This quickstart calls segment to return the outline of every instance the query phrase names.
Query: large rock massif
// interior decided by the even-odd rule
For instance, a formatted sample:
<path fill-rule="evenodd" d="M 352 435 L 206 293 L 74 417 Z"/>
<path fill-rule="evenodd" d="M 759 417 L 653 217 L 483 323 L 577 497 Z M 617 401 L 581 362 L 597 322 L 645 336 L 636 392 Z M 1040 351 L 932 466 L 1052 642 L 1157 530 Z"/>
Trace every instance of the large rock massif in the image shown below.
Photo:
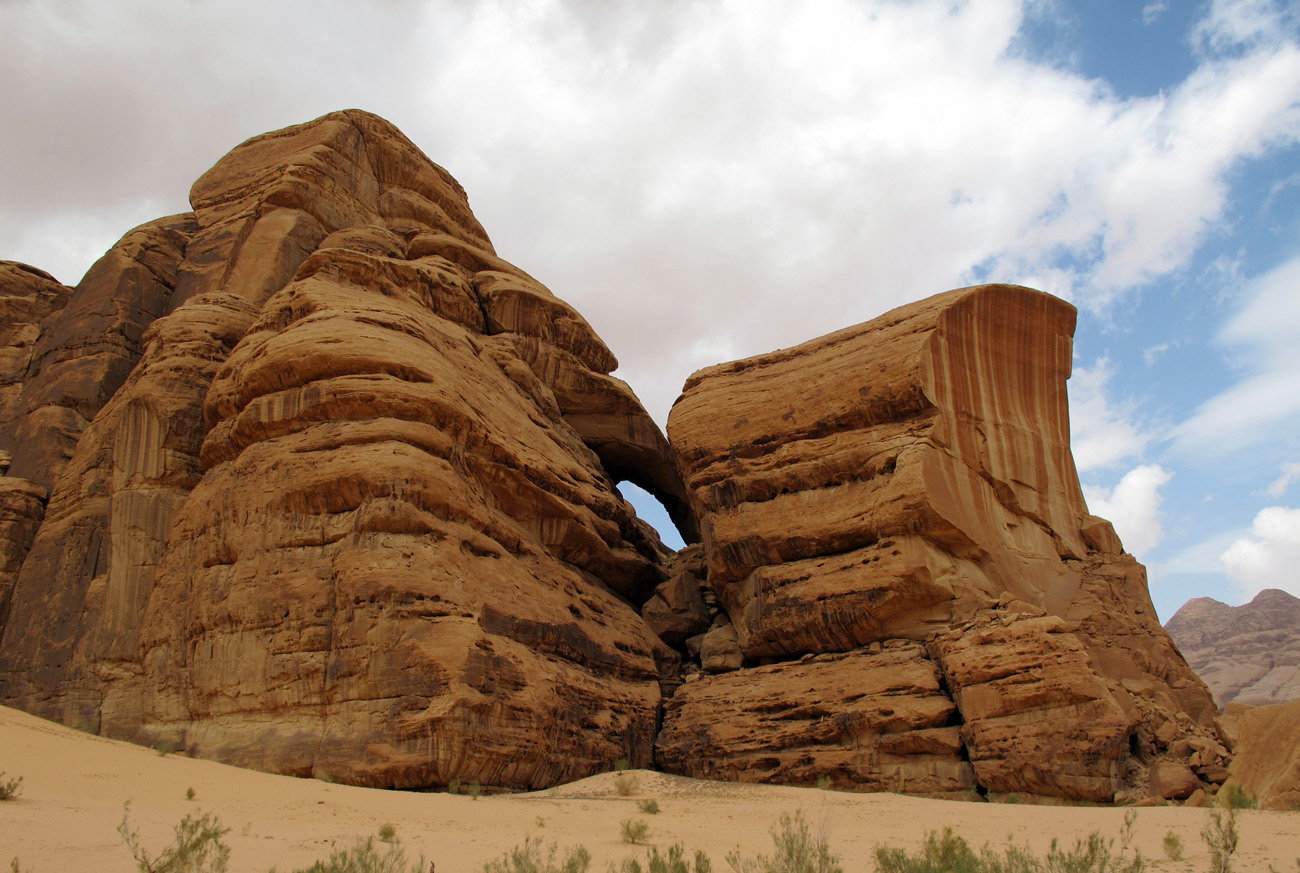
<path fill-rule="evenodd" d="M 671 445 L 614 372 L 616 359 L 577 312 L 495 253 L 458 184 L 382 118 L 351 110 L 244 142 L 194 184 L 191 211 L 132 230 L 72 290 L 24 265 L 0 264 L 0 447 L 10 468 L 0 486 L 0 702 L 87 729 L 252 767 L 373 786 L 437 787 L 458 779 L 514 789 L 546 786 L 628 762 L 698 776 L 948 795 L 986 793 L 1100 801 L 1185 794 L 1226 777 L 1211 698 L 1154 619 L 1142 569 L 1084 504 L 1069 450 L 1066 398 L 1074 314 L 1067 304 L 1021 287 L 987 286 L 950 292 L 799 347 L 693 375 L 670 418 Z M 613 487 L 628 478 L 660 497 L 692 546 L 671 555 Z"/>
<path fill-rule="evenodd" d="M 1193 668 L 1205 681 L 1221 708 L 1235 702 L 1258 706 L 1282 703 L 1300 698 L 1300 600 L 1284 591 L 1271 589 L 1260 592 L 1249 604 L 1233 607 L 1211 598 L 1197 598 L 1189 601 L 1164 625 Z"/>

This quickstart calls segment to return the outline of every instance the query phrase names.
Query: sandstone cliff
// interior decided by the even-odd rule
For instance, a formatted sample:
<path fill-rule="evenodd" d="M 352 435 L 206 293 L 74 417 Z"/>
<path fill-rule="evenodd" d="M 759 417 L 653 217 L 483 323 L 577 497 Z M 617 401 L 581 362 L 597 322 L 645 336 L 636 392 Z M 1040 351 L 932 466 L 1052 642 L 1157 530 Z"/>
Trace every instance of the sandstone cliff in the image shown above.
<path fill-rule="evenodd" d="M 20 482 L 4 510 L 51 490 L 48 511 L 17 576 L 0 650 L 0 700 L 111 736 L 171 741 L 193 753 L 265 769 L 374 785 L 425 786 L 461 780 L 532 788 L 596 772 L 621 757 L 648 766 L 662 688 L 671 688 L 675 658 L 632 610 L 660 582 L 662 546 L 616 494 L 610 469 L 685 507 L 667 444 L 626 385 L 609 375 L 617 361 L 579 315 L 522 271 L 497 256 L 455 181 L 381 118 L 350 110 L 239 145 L 193 186 L 193 212 L 137 228 L 102 259 L 41 330 L 2 438 Z"/>
<path fill-rule="evenodd" d="M 1255 799 L 1261 808 L 1294 811 L 1300 808 L 1300 699 L 1286 703 L 1252 708 L 1241 714 L 1236 754 L 1230 768 L 1231 778 L 1247 795 Z"/>
<path fill-rule="evenodd" d="M 1300 697 L 1300 600 L 1281 590 L 1271 589 L 1260 592 L 1249 604 L 1232 607 L 1211 598 L 1198 598 L 1188 601 L 1164 626 L 1193 668 L 1210 689 L 1221 709 L 1234 702 L 1259 706 L 1286 702 Z"/>
<path fill-rule="evenodd" d="M 239 765 L 372 786 L 435 788 L 456 779 L 507 788 L 538 788 L 610 768 L 617 759 L 699 776 L 947 795 L 1001 794 L 1100 801 L 1184 795 L 1227 776 L 1210 697 L 1154 619 L 1142 569 L 1084 504 L 1069 450 L 1066 399 L 1074 310 L 1043 293 L 1002 285 L 952 291 L 799 347 L 698 372 L 671 413 L 671 445 L 615 371 L 617 360 L 578 312 L 495 252 L 459 185 L 382 118 L 351 110 L 249 140 L 217 163 L 191 190 L 192 211 L 133 229 L 70 290 L 33 268 L 0 263 L 0 447 L 10 475 L 0 478 L 0 702 L 110 736 L 160 743 Z M 627 478 L 660 497 L 691 545 L 673 556 L 614 489 Z"/>
<path fill-rule="evenodd" d="M 671 700 L 659 742 L 661 759 L 680 773 L 778 781 L 822 773 L 847 783 L 915 785 L 939 794 L 975 790 L 1103 801 L 1149 793 L 1151 764 L 1170 757 L 1189 767 L 1174 742 L 1189 737 L 1216 743 L 1211 699 L 1155 619 L 1141 566 L 1124 553 L 1109 524 L 1087 513 L 1071 456 L 1065 383 L 1070 371 L 1074 310 L 1065 303 L 1027 288 L 986 286 L 948 292 L 798 347 L 703 370 L 689 379 L 668 424 L 702 531 L 706 584 L 724 611 L 701 641 L 701 673 Z M 894 690 L 935 704 L 872 703 L 870 694 L 818 701 L 824 734 L 793 735 L 785 719 L 798 717 L 839 674 L 882 658 L 905 662 Z M 789 689 L 790 671 L 760 665 L 809 659 L 826 678 Z M 748 700 L 761 701 L 740 745 L 734 742 L 731 706 L 754 711 Z M 732 648 L 730 662 L 707 658 L 709 640 Z M 1222 782 L 1223 757 L 1206 765 L 1201 775 Z M 816 750 L 828 744 L 852 753 L 830 758 Z"/>

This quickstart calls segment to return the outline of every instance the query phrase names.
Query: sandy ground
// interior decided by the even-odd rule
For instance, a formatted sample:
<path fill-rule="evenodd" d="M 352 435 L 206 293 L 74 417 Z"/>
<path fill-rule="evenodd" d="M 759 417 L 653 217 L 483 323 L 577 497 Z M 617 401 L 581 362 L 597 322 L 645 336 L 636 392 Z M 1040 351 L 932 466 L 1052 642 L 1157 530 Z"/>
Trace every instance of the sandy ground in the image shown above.
<path fill-rule="evenodd" d="M 18 857 L 22 870 L 37 873 L 124 873 L 137 869 L 116 830 L 130 801 L 130 819 L 146 847 L 157 850 L 169 843 L 174 825 L 187 813 L 213 812 L 228 829 L 232 873 L 297 870 L 391 824 L 411 858 L 422 853 L 437 864 L 437 873 L 470 873 L 532 835 L 564 847 L 581 844 L 590 851 L 596 873 L 647 850 L 620 842 L 620 823 L 627 819 L 644 819 L 650 827 L 649 843 L 665 849 L 677 842 L 708 852 L 718 873 L 729 871 L 724 855 L 739 847 L 745 855 L 771 852 L 770 829 L 783 812 L 799 811 L 825 831 L 846 872 L 874 871 L 873 848 L 880 844 L 917 848 L 928 831 L 950 826 L 974 844 L 1012 840 L 1044 853 L 1054 836 L 1066 844 L 1093 831 L 1118 838 L 1123 810 L 938 801 L 884 794 L 861 795 L 813 789 L 723 784 L 633 770 L 639 786 L 632 796 L 619 796 L 611 773 L 534 794 L 471 797 L 361 789 L 253 772 L 98 738 L 0 706 L 0 772 L 24 778 L 20 797 L 0 804 L 0 870 Z M 1208 818 L 1206 810 L 1163 807 L 1138 810 L 1134 844 L 1160 873 L 1208 871 L 1208 855 L 1199 835 Z M 1300 853 L 1300 813 L 1250 811 L 1241 813 L 1238 871 L 1296 873 Z M 1187 854 L 1182 862 L 1166 861 L 1161 842 L 1170 830 L 1181 838 Z M 653 816 L 639 812 L 637 800 L 656 799 L 661 811 Z"/>

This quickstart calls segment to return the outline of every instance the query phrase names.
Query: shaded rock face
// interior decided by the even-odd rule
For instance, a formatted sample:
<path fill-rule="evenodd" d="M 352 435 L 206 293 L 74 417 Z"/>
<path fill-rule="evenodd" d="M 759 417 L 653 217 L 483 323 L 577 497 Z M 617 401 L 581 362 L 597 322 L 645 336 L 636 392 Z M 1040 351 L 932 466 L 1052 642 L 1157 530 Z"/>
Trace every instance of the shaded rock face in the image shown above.
<path fill-rule="evenodd" d="M 1101 801 L 1182 796 L 1227 777 L 1211 699 L 1153 617 L 1142 569 L 1084 504 L 1069 451 L 1065 393 L 1075 313 L 1067 304 L 1027 289 L 995 285 L 949 292 L 799 347 L 696 373 L 672 413 L 670 445 L 615 371 L 616 358 L 577 312 L 495 252 L 457 183 L 382 118 L 347 110 L 241 144 L 193 185 L 190 211 L 133 229 L 70 290 L 34 268 L 0 262 L 0 536 L 0 702 L 100 733 L 266 770 L 374 786 L 424 788 L 459 780 L 534 789 L 628 763 L 712 778 L 955 796 L 974 792 Z M 627 478 L 659 497 L 691 545 L 671 555 L 614 489 Z"/>
<path fill-rule="evenodd" d="M 11 331 L 33 349 L 0 439 L 13 458 L 11 487 L 0 489 L 0 555 L 14 579 L 0 650 L 0 700 L 104 734 L 150 743 L 164 738 L 203 756 L 277 772 L 396 787 L 442 785 L 453 779 L 531 788 L 595 773 L 620 758 L 648 767 L 661 695 L 674 681 L 676 659 L 635 611 L 662 579 L 663 546 L 614 491 L 614 476 L 633 476 L 685 518 L 685 499 L 667 443 L 626 385 L 609 375 L 617 361 L 578 313 L 495 253 L 456 183 L 384 120 L 351 110 L 248 141 L 217 164 L 191 190 L 194 212 L 148 224 L 126 236 L 62 303 L 57 282 L 40 285 L 50 312 L 33 342 L 17 318 Z M 39 531 L 30 523 L 47 487 L 53 491 Z"/>
<path fill-rule="evenodd" d="M 1198 598 L 1188 601 L 1164 626 L 1193 668 L 1210 689 L 1221 709 L 1234 702 L 1259 706 L 1281 703 L 1300 698 L 1300 600 L 1284 591 L 1271 589 L 1260 592 L 1249 604 L 1232 607 L 1211 598 Z"/>
<path fill-rule="evenodd" d="M 1101 801 L 1148 795 L 1151 765 L 1184 758 L 1178 739 L 1215 739 L 1212 700 L 1155 620 L 1141 566 L 1125 553 L 1109 524 L 1087 513 L 1069 449 L 1066 391 L 1075 314 L 1068 304 L 1032 290 L 1009 286 L 984 286 L 948 292 L 795 348 L 707 369 L 690 377 L 668 423 L 701 531 L 705 579 L 736 635 L 741 669 L 692 681 L 678 695 L 707 699 L 783 699 L 782 671 L 762 666 L 837 653 L 852 655 L 821 668 L 831 674 L 874 650 L 908 652 L 913 670 L 942 677 L 931 693 L 951 703 L 947 721 L 866 728 L 872 740 L 927 748 L 934 729 L 960 738 L 942 761 L 901 768 L 915 790 L 943 795 L 966 790 Z M 727 705 L 677 706 L 673 700 L 659 742 L 660 759 L 671 769 L 695 775 L 736 770 L 765 755 L 776 782 L 807 758 L 801 779 L 822 775 L 859 784 L 888 784 L 890 768 L 867 755 L 822 766 L 816 738 L 794 739 L 777 721 L 753 720 L 739 751 L 722 739 L 728 726 L 715 724 Z M 827 719 L 854 719 L 857 709 L 828 704 Z"/>

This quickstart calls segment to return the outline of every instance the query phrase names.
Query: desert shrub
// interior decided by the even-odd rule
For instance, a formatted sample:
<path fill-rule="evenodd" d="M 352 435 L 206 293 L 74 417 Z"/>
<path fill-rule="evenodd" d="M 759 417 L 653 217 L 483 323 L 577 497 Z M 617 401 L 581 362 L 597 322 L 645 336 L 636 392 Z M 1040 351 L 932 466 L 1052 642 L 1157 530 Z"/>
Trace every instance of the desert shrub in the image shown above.
<path fill-rule="evenodd" d="M 783 813 L 778 823 L 772 827 L 771 834 L 775 851 L 771 857 L 760 855 L 754 859 L 742 858 L 738 850 L 728 854 L 725 859 L 736 873 L 843 873 L 838 857 L 830 853 L 829 846 L 824 834 L 813 834 L 800 809 L 792 818 L 788 813 Z"/>
<path fill-rule="evenodd" d="M 487 862 L 482 869 L 482 873 L 587 873 L 591 858 L 588 850 L 582 846 L 571 847 L 566 850 L 563 860 L 557 860 L 557 846 L 552 843 L 544 857 L 540 838 L 526 837 L 524 843 L 508 851 L 499 859 Z"/>
<path fill-rule="evenodd" d="M 830 776 L 826 774 L 822 774 L 817 777 L 816 784 L 817 789 L 828 790 L 832 787 L 833 782 Z"/>
<path fill-rule="evenodd" d="M 1202 833 L 1202 838 L 1210 852 L 1211 860 L 1210 869 L 1211 873 L 1230 873 L 1232 866 L 1232 857 L 1238 847 L 1238 835 L 1236 823 L 1237 808 L 1227 804 L 1223 810 L 1212 809 L 1209 814 L 1209 819 Z"/>
<path fill-rule="evenodd" d="M 618 873 L 711 873 L 711 861 L 703 851 L 696 851 L 692 864 L 685 859 L 683 846 L 679 843 L 673 845 L 668 851 L 667 855 L 661 855 L 657 847 L 651 847 L 647 855 L 647 864 L 644 869 L 636 859 L 624 859 Z"/>
<path fill-rule="evenodd" d="M 653 815 L 657 814 L 661 811 L 656 799 L 643 799 L 637 801 L 637 807 L 643 814 Z"/>
<path fill-rule="evenodd" d="M 1072 850 L 1064 851 L 1054 840 L 1046 857 L 1036 858 L 1025 848 L 1008 844 L 1000 854 L 987 845 L 977 854 L 963 838 L 954 834 L 950 827 L 941 832 L 928 832 L 919 855 L 913 856 L 901 849 L 877 847 L 875 854 L 879 873 L 1142 873 L 1145 865 L 1139 853 L 1127 866 L 1112 851 L 1113 842 L 1095 832 L 1085 839 L 1076 841 Z"/>
<path fill-rule="evenodd" d="M 387 843 L 386 851 L 382 852 L 377 848 L 373 837 L 358 841 L 353 847 L 332 853 L 326 861 L 319 861 L 295 873 L 426 873 L 427 866 L 423 856 L 412 862 L 408 862 L 405 852 L 397 840 Z"/>
<path fill-rule="evenodd" d="M 5 780 L 5 772 L 0 771 L 0 801 L 8 800 L 16 798 L 21 792 L 21 784 L 24 778 L 20 776 Z"/>
<path fill-rule="evenodd" d="M 452 778 L 448 783 L 447 788 L 447 792 L 454 795 L 460 793 L 461 781 L 459 778 Z"/>
<path fill-rule="evenodd" d="M 393 842 L 396 838 L 395 827 L 390 823 L 385 823 L 378 829 L 378 836 L 381 841 L 388 843 Z"/>
<path fill-rule="evenodd" d="M 192 800 L 195 798 L 196 794 L 193 788 L 188 787 L 185 795 L 187 800 Z"/>
<path fill-rule="evenodd" d="M 615 772 L 622 772 L 628 770 L 630 766 L 629 758 L 620 758 L 614 762 L 614 768 Z"/>
<path fill-rule="evenodd" d="M 156 741 L 153 747 L 161 757 L 174 753 L 177 747 L 176 743 L 169 739 L 161 739 Z"/>
<path fill-rule="evenodd" d="M 477 800 L 481 794 L 482 790 L 481 784 L 477 779 L 469 786 L 468 793 L 472 800 Z"/>
<path fill-rule="evenodd" d="M 622 841 L 626 843 L 635 844 L 639 844 L 645 840 L 649 834 L 649 828 L 647 823 L 642 820 L 637 820 L 629 819 L 622 822 L 620 828 Z"/>
<path fill-rule="evenodd" d="M 1163 846 L 1166 857 L 1171 861 L 1180 861 L 1183 859 L 1184 849 L 1181 839 L 1174 832 L 1168 831 L 1163 839 Z"/>
<path fill-rule="evenodd" d="M 615 791 L 620 796 L 628 796 L 635 793 L 639 785 L 639 780 L 635 775 L 621 771 L 615 774 L 614 783 Z"/>
<path fill-rule="evenodd" d="M 173 843 L 153 857 L 140 844 L 138 832 L 129 828 L 129 801 L 124 807 L 123 819 L 117 829 L 142 873 L 225 873 L 230 851 L 221 839 L 230 829 L 221 827 L 218 819 L 207 812 L 196 818 L 188 814 L 175 826 Z"/>
<path fill-rule="evenodd" d="M 12 858 L 10 868 L 11 873 L 31 873 L 31 870 L 25 871 L 22 870 L 19 865 L 19 860 L 16 856 Z"/>
<path fill-rule="evenodd" d="M 1234 782 L 1223 787 L 1217 799 L 1221 805 L 1234 810 L 1258 808 L 1258 802 L 1256 798 L 1246 793 L 1242 787 Z"/>

